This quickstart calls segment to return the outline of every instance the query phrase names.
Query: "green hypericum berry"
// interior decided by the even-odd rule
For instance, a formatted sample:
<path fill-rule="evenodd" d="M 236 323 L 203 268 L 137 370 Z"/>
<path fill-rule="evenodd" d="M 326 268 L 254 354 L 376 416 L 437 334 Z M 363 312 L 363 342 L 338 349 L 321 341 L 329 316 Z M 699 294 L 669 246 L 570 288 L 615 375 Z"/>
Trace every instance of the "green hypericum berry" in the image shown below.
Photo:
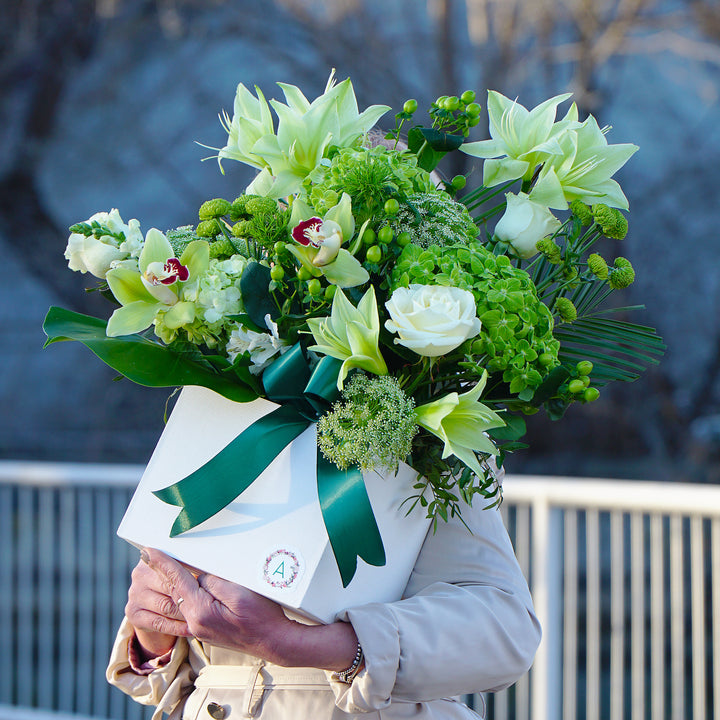
<path fill-rule="evenodd" d="M 614 266 L 609 275 L 608 282 L 613 289 L 618 289 L 625 288 L 632 284 L 635 278 L 635 273 L 631 263 L 625 258 L 619 257 L 615 259 Z"/>
<path fill-rule="evenodd" d="M 538 358 L 539 364 L 544 367 L 548 367 L 554 363 L 555 359 L 553 355 L 549 353 L 541 353 Z"/>
<path fill-rule="evenodd" d="M 415 99 L 408 99 L 404 104 L 403 108 L 403 112 L 409 114 L 413 114 L 417 110 L 418 104 Z"/>
<path fill-rule="evenodd" d="M 393 230 L 390 226 L 386 225 L 379 229 L 378 235 L 378 239 L 381 243 L 386 244 L 390 243 L 392 240 L 394 235 Z"/>
<path fill-rule="evenodd" d="M 576 369 L 579 375 L 588 376 L 592 371 L 593 367 L 593 363 L 591 361 L 585 360 L 583 361 L 579 361 L 576 366 Z"/>
<path fill-rule="evenodd" d="M 285 275 L 285 271 L 282 266 L 278 265 L 274 265 L 270 271 L 271 279 L 277 282 L 282 281 Z"/>
<path fill-rule="evenodd" d="M 555 311 L 563 322 L 573 322 L 577 317 L 577 311 L 573 303 L 568 298 L 562 297 L 558 297 L 555 302 L 554 309 Z"/>
<path fill-rule="evenodd" d="M 401 247 L 405 247 L 407 245 L 412 241 L 412 237 L 410 233 L 406 231 L 402 231 L 404 232 L 399 233 L 396 239 L 396 243 Z"/>
<path fill-rule="evenodd" d="M 274 252 L 278 255 L 282 254 L 285 251 L 286 247 L 286 243 L 282 241 L 278 241 L 273 245 Z"/>
<path fill-rule="evenodd" d="M 382 257 L 382 252 L 381 248 L 377 245 L 373 245 L 367 249 L 366 258 L 369 262 L 374 263 L 379 263 Z"/>
<path fill-rule="evenodd" d="M 585 385 L 583 381 L 579 379 L 572 379 L 568 384 L 568 391 L 573 394 L 577 394 L 585 390 Z"/>
<path fill-rule="evenodd" d="M 463 189 L 466 185 L 466 179 L 464 175 L 457 175 L 452 178 L 450 185 L 451 184 L 452 189 L 456 191 Z"/>
<path fill-rule="evenodd" d="M 226 200 L 219 198 L 205 201 L 199 208 L 198 215 L 200 220 L 209 220 L 215 218 L 221 217 L 228 214 L 232 204 Z"/>
<path fill-rule="evenodd" d="M 399 204 L 397 200 L 392 197 L 385 202 L 384 206 L 384 210 L 387 215 L 393 217 L 398 214 L 399 208 Z"/>
<path fill-rule="evenodd" d="M 204 220 L 197 224 L 196 233 L 199 237 L 206 237 L 204 238 L 214 237 L 221 232 L 218 222 L 214 219 L 210 220 Z"/>
<path fill-rule="evenodd" d="M 362 242 L 367 245 L 371 245 L 375 243 L 377 236 L 375 232 L 372 228 L 368 227 L 364 231 L 362 237 Z"/>
<path fill-rule="evenodd" d="M 481 106 L 477 103 L 473 102 L 468 105 L 466 109 L 466 113 L 472 118 L 478 118 L 481 112 Z"/>
<path fill-rule="evenodd" d="M 447 98 L 443 104 L 444 108 L 449 111 L 453 111 L 458 109 L 460 105 L 460 99 L 456 96 L 451 96 Z"/>
<path fill-rule="evenodd" d="M 468 105 L 472 103 L 475 99 L 476 93 L 471 90 L 465 90 L 460 97 L 463 104 Z"/>
<path fill-rule="evenodd" d="M 308 292 L 313 296 L 319 295 L 322 290 L 322 286 L 320 282 L 317 278 L 312 278 L 307 284 Z"/>
<path fill-rule="evenodd" d="M 583 399 L 587 402 L 593 402 L 597 400 L 600 394 L 600 392 L 597 388 L 593 387 L 589 387 L 584 390 Z"/>
<path fill-rule="evenodd" d="M 628 224 L 627 220 L 618 209 L 610 207 L 604 204 L 599 204 L 592 207 L 592 212 L 596 221 L 600 226 L 604 235 L 610 238 L 622 240 L 627 234 L 628 230 Z"/>
<path fill-rule="evenodd" d="M 306 267 L 302 266 L 297 272 L 297 278 L 302 281 L 307 281 L 312 277 L 311 273 Z"/>
<path fill-rule="evenodd" d="M 571 212 L 579 219 L 583 226 L 588 226 L 592 225 L 594 220 L 592 211 L 588 205 L 578 199 L 571 202 L 570 207 Z"/>
<path fill-rule="evenodd" d="M 329 300 L 333 298 L 335 294 L 337 289 L 337 285 L 328 285 L 325 289 L 324 294 L 325 298 Z"/>
<path fill-rule="evenodd" d="M 598 253 L 592 253 L 587 260 L 587 265 L 590 271 L 598 278 L 602 280 L 607 279 L 609 271 L 607 263 Z"/>

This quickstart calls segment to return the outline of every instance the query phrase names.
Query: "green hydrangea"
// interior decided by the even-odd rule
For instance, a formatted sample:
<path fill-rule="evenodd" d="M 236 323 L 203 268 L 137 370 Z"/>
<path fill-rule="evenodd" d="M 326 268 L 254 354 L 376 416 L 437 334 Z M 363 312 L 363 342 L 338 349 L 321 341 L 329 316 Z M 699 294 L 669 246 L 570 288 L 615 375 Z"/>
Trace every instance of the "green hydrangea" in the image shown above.
<path fill-rule="evenodd" d="M 413 193 L 407 197 L 406 202 L 402 203 L 392 226 L 396 235 L 402 232 L 410 233 L 412 242 L 423 247 L 428 247 L 432 245 L 444 246 L 456 243 L 464 243 L 476 239 L 479 230 L 470 215 L 466 206 L 453 200 L 447 193 L 434 191 L 433 192 Z"/>
<path fill-rule="evenodd" d="M 333 158 L 322 179 L 316 181 L 309 193 L 309 201 L 319 214 L 326 210 L 332 191 L 339 196 L 345 191 L 351 196 L 353 212 L 358 225 L 370 218 L 383 215 L 384 202 L 391 196 L 406 196 L 413 193 L 433 191 L 434 186 L 428 173 L 417 166 L 417 156 L 411 153 L 402 154 L 391 152 L 382 145 L 372 148 L 341 148 Z"/>
<path fill-rule="evenodd" d="M 482 324 L 481 333 L 471 343 L 473 365 L 480 374 L 485 366 L 489 372 L 502 372 L 503 380 L 510 385 L 510 393 L 521 395 L 522 400 L 529 400 L 545 374 L 558 364 L 559 343 L 553 336 L 553 317 L 548 307 L 538 299 L 535 286 L 527 272 L 514 266 L 507 256 L 493 254 L 479 242 L 473 241 L 467 244 L 456 244 L 443 247 L 433 246 L 426 249 L 413 244 L 404 247 L 391 276 L 391 290 L 415 283 L 454 286 L 472 292 L 476 302 L 477 314 Z"/>
<path fill-rule="evenodd" d="M 418 430 L 414 416 L 415 403 L 402 389 L 393 376 L 369 377 L 363 374 L 355 374 L 345 386 L 341 401 L 334 404 L 331 410 L 321 417 L 317 425 L 318 444 L 323 455 L 341 469 L 357 465 L 363 470 L 389 471 L 393 469 L 410 454 L 413 438 Z"/>

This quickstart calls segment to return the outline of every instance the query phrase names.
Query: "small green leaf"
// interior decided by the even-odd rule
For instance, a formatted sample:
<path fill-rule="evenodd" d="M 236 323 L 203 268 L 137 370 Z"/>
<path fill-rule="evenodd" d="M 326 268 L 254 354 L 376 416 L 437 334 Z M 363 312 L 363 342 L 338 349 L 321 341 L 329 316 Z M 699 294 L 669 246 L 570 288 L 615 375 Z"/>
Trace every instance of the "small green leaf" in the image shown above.
<path fill-rule="evenodd" d="M 246 312 L 256 326 L 266 329 L 265 316 L 269 314 L 273 321 L 281 314 L 268 290 L 271 279 L 270 268 L 255 262 L 250 262 L 243 272 L 240 283 L 241 293 Z"/>

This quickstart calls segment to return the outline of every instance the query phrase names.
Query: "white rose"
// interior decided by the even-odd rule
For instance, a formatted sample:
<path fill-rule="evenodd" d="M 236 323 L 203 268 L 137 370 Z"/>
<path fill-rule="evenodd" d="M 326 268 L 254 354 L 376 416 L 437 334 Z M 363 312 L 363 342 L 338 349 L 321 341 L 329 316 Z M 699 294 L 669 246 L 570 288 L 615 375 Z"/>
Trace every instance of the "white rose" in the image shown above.
<path fill-rule="evenodd" d="M 552 234 L 561 226 L 561 222 L 553 215 L 547 207 L 529 199 L 527 194 L 521 192 L 516 195 L 510 193 L 506 193 L 507 205 L 506 211 L 495 227 L 494 235 L 498 239 L 511 245 L 519 257 L 523 259 L 528 259 L 536 254 L 538 241 Z"/>
<path fill-rule="evenodd" d="M 423 356 L 433 357 L 443 355 L 454 349 L 467 339 L 475 336 L 479 333 L 481 324 L 476 315 L 476 307 L 473 295 L 468 291 L 453 287 L 422 285 L 413 284 L 408 288 L 397 288 L 385 305 L 392 319 L 386 321 L 385 326 L 388 330 L 399 335 L 394 342 L 404 346 Z"/>

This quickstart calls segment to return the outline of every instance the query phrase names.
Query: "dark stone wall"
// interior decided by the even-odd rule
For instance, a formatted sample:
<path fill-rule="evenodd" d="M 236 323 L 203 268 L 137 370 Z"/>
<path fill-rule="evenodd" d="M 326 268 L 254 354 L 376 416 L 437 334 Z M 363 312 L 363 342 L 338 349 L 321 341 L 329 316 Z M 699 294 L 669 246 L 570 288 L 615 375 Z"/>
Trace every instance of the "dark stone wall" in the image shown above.
<path fill-rule="evenodd" d="M 3 407 L 0 457 L 93 461 L 144 462 L 160 432 L 167 393 L 113 381 L 113 374 L 83 348 L 61 343 L 43 351 L 42 317 L 51 303 L 104 316 L 110 308 L 97 296 L 83 292 L 93 280 L 67 271 L 63 257 L 68 225 L 117 206 L 125 220 L 138 217 L 144 230 L 193 223 L 199 203 L 212 196 L 237 196 L 251 177 L 244 167 L 228 162 L 222 176 L 209 151 L 195 144 L 222 145 L 225 139 L 216 114 L 231 108 L 236 83 L 258 84 L 268 96 L 279 95 L 275 80 L 299 84 L 308 96 L 321 92 L 331 67 L 352 78 L 361 107 L 378 101 L 399 107 L 408 96 L 423 104 L 440 94 L 490 87 L 517 96 L 527 107 L 571 87 L 578 77 L 570 63 L 548 63 L 537 44 L 502 46 L 492 34 L 481 43 L 471 3 L 404 0 L 324 3 L 295 0 L 159 3 L 139 0 L 65 3 L 47 1 L 34 25 L 21 15 L 22 3 L 10 3 L 19 32 L 6 36 L 0 59 L 0 245 L 5 273 L 0 288 L 0 401 Z M 635 142 L 642 147 L 619 176 L 631 203 L 630 234 L 624 242 L 604 248 L 608 255 L 623 254 L 634 263 L 638 280 L 618 301 L 648 306 L 628 319 L 657 326 L 669 346 L 665 360 L 635 384 L 608 389 L 594 405 L 570 408 L 568 421 L 557 424 L 536 416 L 529 420 L 532 448 L 511 459 L 513 471 L 715 481 L 720 443 L 720 326 L 720 266 L 716 201 L 720 144 L 720 62 L 712 24 L 684 14 L 682 31 L 693 51 L 623 52 L 599 64 L 577 97 L 605 123 L 613 124 L 610 142 Z M 459 158 L 449 172 L 471 169 Z"/>

